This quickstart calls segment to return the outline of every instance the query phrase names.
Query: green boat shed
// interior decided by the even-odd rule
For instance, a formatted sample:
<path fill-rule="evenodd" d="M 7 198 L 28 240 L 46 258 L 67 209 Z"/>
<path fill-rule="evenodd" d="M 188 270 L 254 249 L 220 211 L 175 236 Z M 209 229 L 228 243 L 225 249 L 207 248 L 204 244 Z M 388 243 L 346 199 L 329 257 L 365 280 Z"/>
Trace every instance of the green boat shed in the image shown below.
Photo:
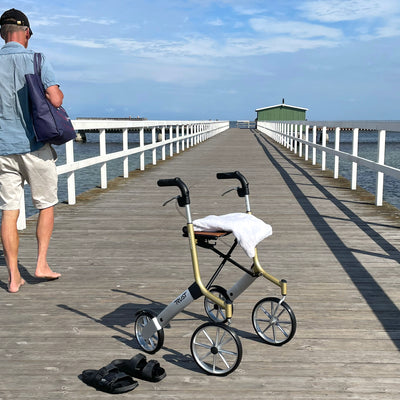
<path fill-rule="evenodd" d="M 306 120 L 306 113 L 308 110 L 307 108 L 299 107 L 285 104 L 283 99 L 283 103 L 276 105 L 267 107 L 259 108 L 255 110 L 257 114 L 257 121 L 287 121 L 292 120 L 299 121 Z"/>

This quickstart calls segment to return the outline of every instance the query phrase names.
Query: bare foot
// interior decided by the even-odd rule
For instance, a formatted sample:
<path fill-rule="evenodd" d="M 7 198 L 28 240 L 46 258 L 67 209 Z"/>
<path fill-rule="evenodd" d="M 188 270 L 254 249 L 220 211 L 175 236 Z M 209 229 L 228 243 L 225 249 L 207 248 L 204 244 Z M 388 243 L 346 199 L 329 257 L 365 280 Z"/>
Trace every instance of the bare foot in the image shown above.
<path fill-rule="evenodd" d="M 50 280 L 54 280 L 59 278 L 60 276 L 61 278 L 61 274 L 56 272 L 52 271 L 48 265 L 47 266 L 39 270 L 37 267 L 35 274 L 36 277 L 39 278 Z"/>
<path fill-rule="evenodd" d="M 19 282 L 17 283 L 9 283 L 8 286 L 8 292 L 11 293 L 17 293 L 20 289 L 21 286 L 25 284 L 25 280 L 21 278 Z"/>

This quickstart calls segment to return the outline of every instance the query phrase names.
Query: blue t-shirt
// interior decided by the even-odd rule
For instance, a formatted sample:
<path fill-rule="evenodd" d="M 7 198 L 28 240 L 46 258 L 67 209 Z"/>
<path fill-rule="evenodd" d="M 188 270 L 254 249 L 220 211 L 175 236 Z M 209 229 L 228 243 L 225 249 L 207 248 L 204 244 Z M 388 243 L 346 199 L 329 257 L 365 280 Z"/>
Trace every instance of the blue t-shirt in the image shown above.
<path fill-rule="evenodd" d="M 25 74 L 30 74 L 34 73 L 34 67 L 33 63 L 34 51 L 26 49 L 24 46 L 16 42 L 7 42 L 0 50 L 0 155 L 19 154 L 26 153 L 37 150 L 45 144 L 38 142 L 35 137 L 32 120 L 29 109 L 28 90 L 26 83 Z M 44 56 L 42 56 L 42 63 L 41 76 L 44 87 L 46 90 L 49 86 L 58 85 L 53 69 Z"/>

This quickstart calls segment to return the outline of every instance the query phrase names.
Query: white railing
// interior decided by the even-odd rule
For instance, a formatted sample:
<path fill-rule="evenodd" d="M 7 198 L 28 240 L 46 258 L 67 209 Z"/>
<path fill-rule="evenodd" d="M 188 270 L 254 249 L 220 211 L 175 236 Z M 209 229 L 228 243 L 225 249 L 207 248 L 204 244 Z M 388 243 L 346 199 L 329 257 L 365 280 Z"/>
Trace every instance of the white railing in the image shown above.
<path fill-rule="evenodd" d="M 151 152 L 153 165 L 157 164 L 157 149 L 161 148 L 161 159 L 166 160 L 167 152 L 170 157 L 204 141 L 228 129 L 230 121 L 151 121 L 145 120 L 141 121 L 109 119 L 81 119 L 72 121 L 75 129 L 81 133 L 88 132 L 98 132 L 99 136 L 100 155 L 98 156 L 75 161 L 74 152 L 74 140 L 65 144 L 66 162 L 62 165 L 57 166 L 58 175 L 67 174 L 67 189 L 68 197 L 67 202 L 72 205 L 76 203 L 75 171 L 95 165 L 101 165 L 100 169 L 101 189 L 107 189 L 107 163 L 113 160 L 120 159 L 124 178 L 129 177 L 128 162 L 129 157 L 138 153 L 140 161 L 140 170 L 145 170 L 145 152 Z M 109 132 L 122 132 L 122 146 L 123 150 L 110 153 L 106 153 L 107 136 Z M 20 216 L 18 220 L 18 230 L 26 229 L 25 203 L 23 197 L 20 209 Z M 134 131 L 139 135 L 139 146 L 134 148 L 128 148 L 128 133 Z M 151 143 L 145 144 L 145 131 L 151 131 Z"/>
<path fill-rule="evenodd" d="M 357 177 L 358 165 L 364 166 L 377 173 L 376 186 L 376 198 L 375 203 L 378 207 L 383 205 L 384 175 L 389 175 L 400 181 L 400 169 L 385 165 L 386 131 L 400 132 L 400 121 L 276 121 L 272 122 L 266 121 L 257 121 L 257 129 L 306 160 L 312 159 L 312 165 L 317 164 L 317 151 L 320 151 L 321 169 L 326 171 L 326 154 L 334 155 L 333 173 L 336 180 L 339 176 L 339 170 L 340 160 L 345 160 L 351 162 L 351 189 L 355 190 L 357 186 Z M 359 131 L 373 131 L 378 132 L 377 153 L 377 160 L 375 161 L 364 158 L 358 156 L 359 136 Z M 344 130 L 352 132 L 352 154 L 340 150 L 340 133 Z M 333 148 L 327 146 L 328 131 L 334 131 L 334 144 Z M 319 132 L 319 139 L 317 143 L 317 132 Z"/>

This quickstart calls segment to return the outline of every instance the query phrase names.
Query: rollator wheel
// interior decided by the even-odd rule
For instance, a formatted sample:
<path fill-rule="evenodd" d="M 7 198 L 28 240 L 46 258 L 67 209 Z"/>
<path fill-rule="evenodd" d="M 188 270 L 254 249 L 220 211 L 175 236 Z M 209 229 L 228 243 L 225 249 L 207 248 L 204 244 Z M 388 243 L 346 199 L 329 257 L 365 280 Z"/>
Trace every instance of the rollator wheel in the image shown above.
<path fill-rule="evenodd" d="M 163 346 L 164 340 L 164 333 L 163 329 L 156 331 L 150 338 L 146 339 L 143 336 L 143 331 L 149 322 L 154 318 L 154 314 L 149 311 L 141 311 L 137 316 L 135 322 L 135 333 L 136 339 L 138 343 L 142 350 L 146 352 L 151 354 L 155 353 Z"/>
<path fill-rule="evenodd" d="M 205 297 L 204 300 L 204 305 L 205 311 L 210 320 L 214 322 L 220 323 L 224 323 L 227 319 L 225 314 L 225 310 L 211 300 Z M 223 287 L 219 286 L 212 286 L 209 290 L 212 294 L 224 301 L 225 301 L 229 298 L 226 291 Z"/>
<path fill-rule="evenodd" d="M 234 371 L 240 364 L 242 357 L 242 346 L 239 338 L 230 328 L 225 325 L 208 322 L 197 328 L 191 339 L 191 353 L 198 366 L 209 374 L 221 376 L 227 375 Z"/>
<path fill-rule="evenodd" d="M 268 297 L 259 301 L 255 306 L 252 313 L 252 320 L 254 329 L 260 338 L 268 344 L 278 346 L 280 346 L 290 341 L 293 337 L 296 331 L 296 319 L 294 313 L 288 304 L 284 302 L 280 304 L 280 299 L 272 297 Z"/>

